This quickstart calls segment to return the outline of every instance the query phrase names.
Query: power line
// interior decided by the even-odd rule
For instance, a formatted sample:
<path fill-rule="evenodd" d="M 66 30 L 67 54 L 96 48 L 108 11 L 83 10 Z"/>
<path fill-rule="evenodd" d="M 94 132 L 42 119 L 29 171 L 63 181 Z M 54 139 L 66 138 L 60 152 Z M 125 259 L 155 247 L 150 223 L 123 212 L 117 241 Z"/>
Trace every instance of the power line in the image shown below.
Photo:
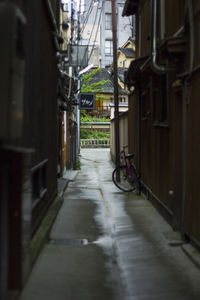
<path fill-rule="evenodd" d="M 90 35 L 88 44 L 89 44 L 92 37 L 93 31 L 94 31 L 94 27 L 95 27 L 98 13 L 99 6 L 99 2 L 96 10 L 95 19 L 95 23 L 94 21 L 93 25 Z"/>
<path fill-rule="evenodd" d="M 104 4 L 105 2 L 105 0 L 103 0 L 102 3 L 101 10 L 99 14 L 99 18 L 97 27 L 95 37 L 92 48 L 90 54 L 89 58 L 88 59 L 89 61 L 91 57 L 95 46 L 98 32 L 100 25 L 101 18 Z"/>
<path fill-rule="evenodd" d="M 71 44 L 73 40 L 74 30 L 74 7 L 73 3 L 74 5 L 73 0 L 71 0 L 71 39 L 70 37 L 71 41 Z"/>
<path fill-rule="evenodd" d="M 83 20 L 83 24 L 81 30 L 81 34 L 84 30 L 85 28 L 85 24 L 86 25 L 90 15 L 93 9 L 93 4 L 94 0 L 91 0 L 88 11 L 87 12 L 85 19 Z"/>
<path fill-rule="evenodd" d="M 96 11 L 95 18 L 95 23 L 94 21 L 92 29 L 90 35 L 88 42 L 87 48 L 87 52 L 89 47 L 89 46 L 91 38 L 92 38 L 92 33 L 93 35 L 94 28 L 96 24 L 98 14 L 99 6 L 99 1 L 98 4 Z M 85 51 L 85 54 L 82 61 L 85 59 L 86 53 Z M 97 27 L 97 32 L 98 30 L 99 24 Z M 96 37 L 97 33 L 95 36 L 95 41 L 96 39 Z M 94 41 L 93 43 L 93 49 L 94 47 Z M 100 14 L 101 16 L 101 13 Z"/>

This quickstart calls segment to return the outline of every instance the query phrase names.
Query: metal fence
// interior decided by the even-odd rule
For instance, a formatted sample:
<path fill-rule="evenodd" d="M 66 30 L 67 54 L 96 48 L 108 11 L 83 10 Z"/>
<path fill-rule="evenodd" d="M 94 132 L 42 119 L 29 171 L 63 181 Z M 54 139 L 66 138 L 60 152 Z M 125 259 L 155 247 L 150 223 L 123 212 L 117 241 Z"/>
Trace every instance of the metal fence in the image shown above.
<path fill-rule="evenodd" d="M 80 142 L 81 148 L 109 148 L 110 146 L 110 139 L 81 139 Z"/>

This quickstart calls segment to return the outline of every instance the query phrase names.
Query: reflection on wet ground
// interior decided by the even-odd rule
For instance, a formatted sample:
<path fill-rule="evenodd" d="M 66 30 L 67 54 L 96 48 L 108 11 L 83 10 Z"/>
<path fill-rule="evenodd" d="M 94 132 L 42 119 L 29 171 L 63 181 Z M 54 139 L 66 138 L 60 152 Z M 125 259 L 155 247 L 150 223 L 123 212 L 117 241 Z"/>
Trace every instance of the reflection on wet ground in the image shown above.
<path fill-rule="evenodd" d="M 83 300 L 145 300 L 149 299 L 158 300 L 183 300 L 200 299 L 200 272 L 183 253 L 180 244 L 172 248 L 167 237 L 172 233 L 171 227 L 167 224 L 153 207 L 145 198 L 134 193 L 124 193 L 117 189 L 113 183 L 111 177 L 113 166 L 110 160 L 110 154 L 108 149 L 94 149 L 90 150 L 84 149 L 81 153 L 81 168 L 74 182 L 70 182 L 65 194 L 64 203 L 58 215 L 50 234 L 49 240 L 42 252 L 35 266 L 20 300 L 64 300 L 68 299 Z"/>

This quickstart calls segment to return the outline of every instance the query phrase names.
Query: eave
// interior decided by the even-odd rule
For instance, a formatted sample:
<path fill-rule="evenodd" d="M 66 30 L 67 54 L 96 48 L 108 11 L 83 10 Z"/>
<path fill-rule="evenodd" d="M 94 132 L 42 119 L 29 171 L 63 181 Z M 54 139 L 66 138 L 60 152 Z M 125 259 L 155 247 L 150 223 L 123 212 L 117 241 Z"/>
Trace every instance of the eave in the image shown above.
<path fill-rule="evenodd" d="M 138 9 L 140 0 L 126 0 L 122 13 L 123 18 L 124 16 L 128 16 L 136 14 Z"/>

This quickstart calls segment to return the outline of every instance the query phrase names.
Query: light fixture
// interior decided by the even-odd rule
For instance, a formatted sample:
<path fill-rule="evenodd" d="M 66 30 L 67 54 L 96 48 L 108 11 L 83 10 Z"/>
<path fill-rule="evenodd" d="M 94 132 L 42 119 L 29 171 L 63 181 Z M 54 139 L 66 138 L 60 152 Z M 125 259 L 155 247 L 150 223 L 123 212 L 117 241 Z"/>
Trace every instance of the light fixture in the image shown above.
<path fill-rule="evenodd" d="M 68 30 L 69 26 L 67 22 L 65 21 L 63 21 L 61 25 L 62 25 L 62 29 L 64 30 Z"/>

